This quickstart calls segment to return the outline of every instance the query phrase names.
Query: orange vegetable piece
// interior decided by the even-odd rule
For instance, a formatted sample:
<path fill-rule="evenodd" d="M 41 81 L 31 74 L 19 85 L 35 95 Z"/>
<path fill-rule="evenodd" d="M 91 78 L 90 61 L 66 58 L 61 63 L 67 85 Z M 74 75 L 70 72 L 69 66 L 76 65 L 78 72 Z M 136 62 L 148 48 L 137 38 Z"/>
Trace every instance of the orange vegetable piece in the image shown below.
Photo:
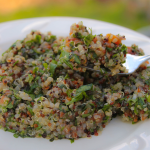
<path fill-rule="evenodd" d="M 51 123 L 48 123 L 49 128 L 51 125 Z"/>
<path fill-rule="evenodd" d="M 98 133 L 96 132 L 93 134 L 96 136 L 98 136 Z"/>
<path fill-rule="evenodd" d="M 2 96 L 0 100 L 0 104 L 4 104 L 4 97 L 6 96 Z"/>
<path fill-rule="evenodd" d="M 138 120 L 136 116 L 133 120 L 135 122 L 139 121 Z"/>
<path fill-rule="evenodd" d="M 142 116 L 141 119 L 143 121 L 148 117 Z"/>
<path fill-rule="evenodd" d="M 44 88 L 47 90 L 49 89 L 49 86 Z"/>
<path fill-rule="evenodd" d="M 87 114 L 88 112 L 87 108 L 84 112 L 84 114 Z"/>
<path fill-rule="evenodd" d="M 47 48 L 50 49 L 51 47 L 50 43 L 49 45 L 48 43 Z"/>
<path fill-rule="evenodd" d="M 97 38 L 95 37 L 93 40 L 94 44 L 95 43 L 97 42 Z"/>
<path fill-rule="evenodd" d="M 68 134 L 69 133 L 71 129 L 69 125 L 68 125 L 64 128 L 64 132 Z"/>
<path fill-rule="evenodd" d="M 28 111 L 27 112 L 27 113 L 30 117 L 31 113 Z"/>
<path fill-rule="evenodd" d="M 76 27 L 79 28 L 79 26 L 80 25 L 76 24 Z"/>
<path fill-rule="evenodd" d="M 62 118 L 64 114 L 63 112 L 60 112 L 60 118 Z"/>
<path fill-rule="evenodd" d="M 138 88 L 137 91 L 138 93 L 141 92 L 141 89 Z"/>
<path fill-rule="evenodd" d="M 77 138 L 77 133 L 76 132 L 72 132 L 72 136 L 73 138 Z"/>
<path fill-rule="evenodd" d="M 70 101 L 72 99 L 69 97 L 65 98 Z"/>
<path fill-rule="evenodd" d="M 37 128 L 38 126 L 38 124 L 34 124 L 34 128 Z"/>
<path fill-rule="evenodd" d="M 107 34 L 106 37 L 108 37 L 108 42 L 110 43 L 115 39 L 117 39 L 117 41 L 116 42 L 112 42 L 118 45 L 122 42 L 121 41 L 119 38 L 118 40 L 118 37 L 112 34 Z"/>

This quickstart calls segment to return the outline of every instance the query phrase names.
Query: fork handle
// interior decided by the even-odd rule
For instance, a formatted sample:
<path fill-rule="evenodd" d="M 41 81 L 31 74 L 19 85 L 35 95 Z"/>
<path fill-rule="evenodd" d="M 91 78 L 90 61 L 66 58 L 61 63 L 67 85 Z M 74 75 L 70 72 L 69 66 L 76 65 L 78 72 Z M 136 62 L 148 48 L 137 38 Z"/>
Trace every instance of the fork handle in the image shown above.
<path fill-rule="evenodd" d="M 140 56 L 139 61 L 144 62 L 150 59 L 150 55 L 143 55 L 145 56 Z"/>

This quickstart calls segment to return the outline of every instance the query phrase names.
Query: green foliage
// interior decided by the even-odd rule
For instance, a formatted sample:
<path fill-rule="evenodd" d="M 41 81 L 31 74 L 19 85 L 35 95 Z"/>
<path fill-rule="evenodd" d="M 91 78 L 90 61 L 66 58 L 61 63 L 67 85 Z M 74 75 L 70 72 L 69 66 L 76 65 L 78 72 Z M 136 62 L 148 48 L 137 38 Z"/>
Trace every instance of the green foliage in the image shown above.
<path fill-rule="evenodd" d="M 121 25 L 135 30 L 139 28 L 150 24 L 150 20 L 147 19 L 146 10 L 142 9 L 144 10 L 134 7 L 136 8 L 133 9 L 137 11 L 132 11 L 132 8 L 130 4 L 130 1 L 125 1 L 125 3 L 122 1 L 118 1 L 116 2 L 112 1 L 104 2 L 106 1 L 90 0 L 86 0 L 77 1 L 73 0 L 71 1 L 67 0 L 62 3 L 58 3 L 57 1 L 49 1 L 49 3 L 44 3 L 40 6 L 35 5 L 31 7 L 31 6 L 18 10 L 15 11 L 10 13 L 1 13 L 0 16 L 0 22 L 8 21 L 13 20 L 27 18 L 39 17 L 52 16 L 66 16 L 79 17 L 90 18 L 109 22 Z"/>
<path fill-rule="evenodd" d="M 70 139 L 70 142 L 73 143 L 74 143 L 74 139 Z"/>
<path fill-rule="evenodd" d="M 36 35 L 35 40 L 35 42 L 39 43 L 40 45 L 41 41 L 41 35 Z"/>
<path fill-rule="evenodd" d="M 76 94 L 74 98 L 72 98 L 70 102 L 67 103 L 67 105 L 71 104 L 75 102 L 77 102 L 83 99 L 83 98 L 87 98 L 89 96 L 85 93 L 87 92 L 85 91 L 92 90 L 93 84 L 87 84 L 89 85 L 84 85 L 79 88 L 76 90 Z"/>
<path fill-rule="evenodd" d="M 33 117 L 34 113 L 32 109 L 33 108 L 27 107 L 28 110 Z"/>
<path fill-rule="evenodd" d="M 101 109 L 104 111 L 108 111 L 111 106 L 112 105 L 106 104 L 108 105 L 103 105 L 105 106 Z"/>
<path fill-rule="evenodd" d="M 84 85 L 77 89 L 76 93 L 79 93 L 85 91 L 91 90 L 93 86 L 93 84 L 87 84 L 89 85 Z"/>
<path fill-rule="evenodd" d="M 84 41 L 85 45 L 89 46 L 91 43 L 91 42 L 95 36 L 91 34 L 88 35 L 84 37 Z"/>
<path fill-rule="evenodd" d="M 57 69 L 57 64 L 53 63 L 50 63 L 50 73 L 54 74 L 56 67 Z"/>
<path fill-rule="evenodd" d="M 48 64 L 47 63 L 43 63 L 44 68 L 47 69 L 48 68 Z"/>
<path fill-rule="evenodd" d="M 11 109 L 12 107 L 13 109 L 13 105 L 11 101 L 7 106 L 7 108 Z"/>
<path fill-rule="evenodd" d="M 66 65 L 72 69 L 73 69 L 73 67 L 71 63 L 69 61 L 70 54 L 67 52 L 63 50 L 61 51 L 60 60 L 61 62 L 66 64 Z"/>

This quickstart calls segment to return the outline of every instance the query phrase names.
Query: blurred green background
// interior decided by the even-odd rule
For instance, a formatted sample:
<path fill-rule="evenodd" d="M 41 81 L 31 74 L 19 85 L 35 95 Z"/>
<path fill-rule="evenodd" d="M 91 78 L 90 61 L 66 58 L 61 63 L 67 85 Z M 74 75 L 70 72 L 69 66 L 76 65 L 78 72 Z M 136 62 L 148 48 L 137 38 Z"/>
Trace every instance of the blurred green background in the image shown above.
<path fill-rule="evenodd" d="M 0 0 L 0 22 L 2 22 L 19 19 L 36 17 L 53 16 L 68 16 L 81 17 L 95 19 L 104 21 L 109 22 L 123 26 L 124 26 L 131 29 L 136 30 L 140 29 L 142 27 L 149 26 L 150 24 L 150 0 L 54 0 L 4 0 Z"/>

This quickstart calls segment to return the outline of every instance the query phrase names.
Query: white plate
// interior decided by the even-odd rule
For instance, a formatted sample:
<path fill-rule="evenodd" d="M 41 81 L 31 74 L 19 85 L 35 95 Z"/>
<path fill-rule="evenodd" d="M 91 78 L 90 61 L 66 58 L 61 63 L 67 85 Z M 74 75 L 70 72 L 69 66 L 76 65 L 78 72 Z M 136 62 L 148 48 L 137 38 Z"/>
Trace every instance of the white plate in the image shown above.
<path fill-rule="evenodd" d="M 69 140 L 59 140 L 52 142 L 52 143 L 45 139 L 41 139 L 33 138 L 35 139 L 27 138 L 26 139 L 18 138 L 19 139 L 14 138 L 12 133 L 6 132 L 0 129 L 0 150 L 142 150 L 150 150 L 150 131 L 149 127 L 150 123 L 150 119 L 143 122 L 140 122 L 134 125 L 130 124 L 131 123 L 122 122 L 120 118 L 115 118 L 110 122 L 98 137 L 94 136 L 90 139 L 85 138 L 77 140 L 72 145 Z M 63 17 L 47 17 L 45 18 L 37 18 L 20 20 L 3 23 L 0 24 L 0 54 L 2 54 L 6 49 L 10 47 L 12 43 L 18 39 L 22 39 L 32 30 L 39 30 L 42 32 L 52 31 L 52 33 L 58 36 L 67 36 L 69 32 L 69 29 L 72 23 L 77 23 L 82 20 L 85 26 L 92 28 L 94 34 L 98 34 L 102 33 L 104 35 L 108 33 L 118 34 L 125 35 L 127 39 L 124 43 L 129 46 L 134 43 L 138 45 L 144 49 L 145 54 L 150 54 L 150 39 L 143 35 L 128 29 L 112 24 L 104 22 L 88 19 L 81 18 Z"/>

